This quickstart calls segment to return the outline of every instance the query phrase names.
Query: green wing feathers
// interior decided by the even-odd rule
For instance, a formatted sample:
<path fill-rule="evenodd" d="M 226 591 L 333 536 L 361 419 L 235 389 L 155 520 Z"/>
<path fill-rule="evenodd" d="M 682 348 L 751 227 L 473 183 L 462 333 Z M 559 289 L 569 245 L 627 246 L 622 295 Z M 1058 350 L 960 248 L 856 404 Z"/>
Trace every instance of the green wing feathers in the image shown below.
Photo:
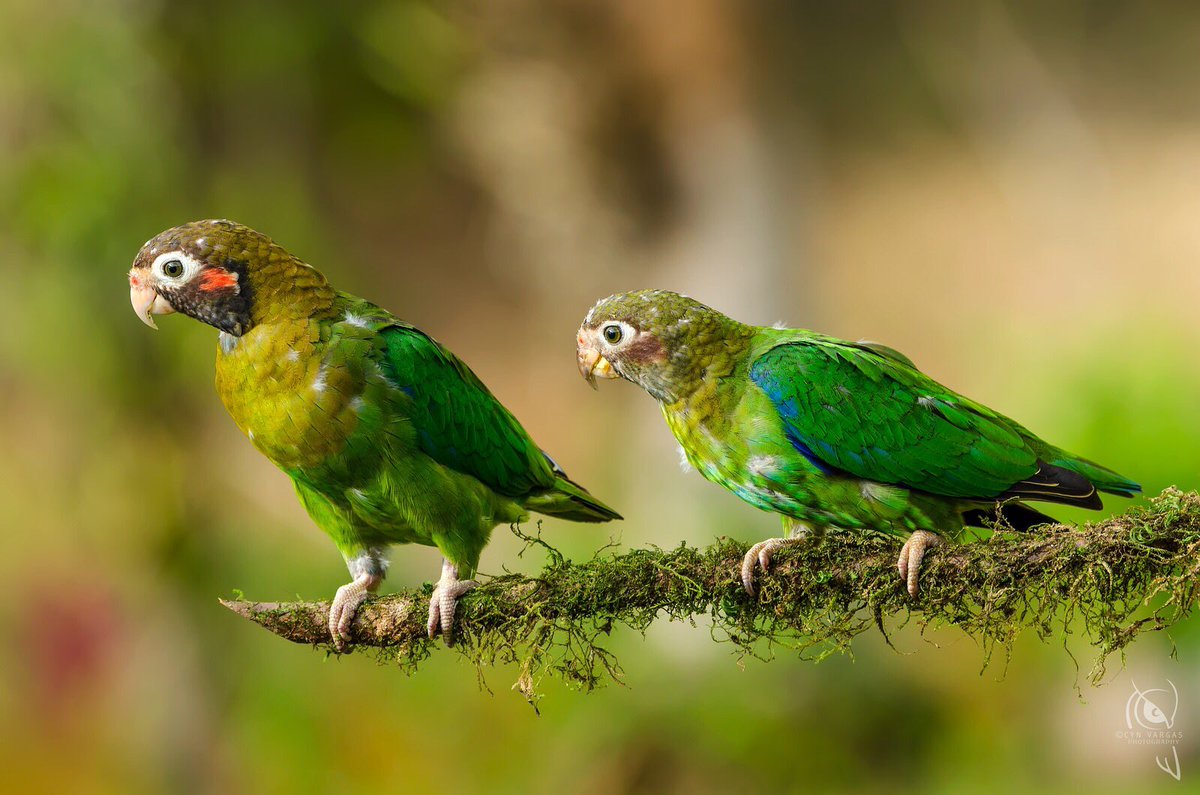
<path fill-rule="evenodd" d="M 1040 440 L 1017 423 L 936 383 L 893 352 L 812 335 L 769 347 L 751 363 L 750 377 L 779 410 L 789 442 L 818 467 L 942 496 L 981 500 L 1015 497 L 1100 507 L 1096 489 L 1126 495 L 1138 491 L 1138 485 L 1102 467 L 1072 456 Z"/>
<path fill-rule="evenodd" d="M 527 509 L 578 521 L 607 521 L 621 516 L 589 495 L 584 489 L 571 481 L 536 444 L 516 419 L 461 360 L 418 329 L 394 321 L 381 330 L 384 353 L 384 371 L 392 382 L 412 402 L 408 407 L 421 451 L 442 465 L 473 476 L 494 491 L 522 503 Z"/>
<path fill-rule="evenodd" d="M 472 475 L 498 493 L 510 497 L 520 497 L 553 487 L 556 478 L 541 451 L 518 422 L 466 365 L 439 344 L 417 329 L 401 325 L 392 325 L 382 331 L 385 349 L 385 371 L 396 387 L 412 401 L 408 409 L 415 428 L 420 449 L 436 461 L 457 471 Z"/>

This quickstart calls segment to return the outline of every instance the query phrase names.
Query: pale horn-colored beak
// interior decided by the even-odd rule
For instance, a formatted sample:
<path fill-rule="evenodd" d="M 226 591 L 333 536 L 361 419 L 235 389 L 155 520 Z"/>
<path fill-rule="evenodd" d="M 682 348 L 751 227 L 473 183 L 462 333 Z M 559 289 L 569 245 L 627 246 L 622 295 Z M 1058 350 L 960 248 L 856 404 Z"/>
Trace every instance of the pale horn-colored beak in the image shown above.
<path fill-rule="evenodd" d="M 139 318 L 147 325 L 157 330 L 157 327 L 152 317 L 153 314 L 165 315 L 175 311 L 171 305 L 156 292 L 153 288 L 143 284 L 142 278 L 131 272 L 130 277 L 130 299 L 132 307 Z"/>
<path fill-rule="evenodd" d="M 584 379 L 595 389 L 597 388 L 596 377 L 610 379 L 619 377 L 609 361 L 594 347 L 588 344 L 581 331 L 577 339 L 577 360 L 580 372 Z"/>

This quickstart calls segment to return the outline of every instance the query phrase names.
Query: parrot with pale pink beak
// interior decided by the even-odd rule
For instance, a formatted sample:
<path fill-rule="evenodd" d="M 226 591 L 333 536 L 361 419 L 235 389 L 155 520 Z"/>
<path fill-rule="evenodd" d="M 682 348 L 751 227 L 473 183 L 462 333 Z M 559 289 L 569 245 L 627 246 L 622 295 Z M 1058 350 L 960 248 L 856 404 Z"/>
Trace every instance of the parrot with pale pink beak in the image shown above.
<path fill-rule="evenodd" d="M 1026 499 L 1100 509 L 1099 491 L 1132 497 L 1141 487 L 1113 471 L 1047 443 L 1011 419 L 954 392 L 920 372 L 907 357 L 881 344 L 840 340 L 805 330 L 758 327 L 742 324 L 690 298 L 669 291 L 649 290 L 608 296 L 590 308 L 576 337 L 579 371 L 594 387 L 597 378 L 623 378 L 647 390 L 657 401 L 690 466 L 750 504 L 781 515 L 786 536 L 755 543 L 744 557 L 740 573 L 745 591 L 755 595 L 755 569 L 768 570 L 774 551 L 823 530 L 876 531 L 906 536 L 896 566 L 909 595 L 917 596 L 920 565 L 928 548 L 960 534 L 965 525 L 979 526 L 999 516 L 1014 529 L 1025 530 L 1054 520 L 1025 504 Z"/>
<path fill-rule="evenodd" d="M 143 245 L 129 273 L 131 303 L 140 320 L 155 328 L 154 316 L 180 312 L 217 329 L 216 388 L 226 409 L 254 446 L 293 480 L 299 498 L 314 522 L 331 537 L 346 562 L 352 581 L 338 589 L 329 612 L 329 632 L 339 650 L 352 638 L 352 622 L 360 603 L 383 582 L 389 546 L 414 543 L 437 547 L 444 557 L 441 574 L 429 603 L 428 632 L 451 642 L 457 600 L 476 583 L 471 579 L 494 526 L 527 521 L 530 511 L 580 522 L 605 522 L 622 517 L 569 478 L 460 359 L 425 333 L 363 299 L 335 290 L 323 275 L 257 231 L 227 220 L 192 222 L 163 232 Z"/>

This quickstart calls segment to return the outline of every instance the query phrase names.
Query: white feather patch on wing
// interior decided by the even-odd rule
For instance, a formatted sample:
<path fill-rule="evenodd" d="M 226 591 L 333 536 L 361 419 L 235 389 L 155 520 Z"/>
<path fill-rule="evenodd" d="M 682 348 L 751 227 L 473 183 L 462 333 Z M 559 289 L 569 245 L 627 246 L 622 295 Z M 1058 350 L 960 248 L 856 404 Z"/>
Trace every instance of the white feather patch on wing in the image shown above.
<path fill-rule="evenodd" d="M 683 473 L 689 473 L 692 471 L 692 467 L 688 459 L 686 451 L 682 445 L 678 445 L 679 467 Z"/>

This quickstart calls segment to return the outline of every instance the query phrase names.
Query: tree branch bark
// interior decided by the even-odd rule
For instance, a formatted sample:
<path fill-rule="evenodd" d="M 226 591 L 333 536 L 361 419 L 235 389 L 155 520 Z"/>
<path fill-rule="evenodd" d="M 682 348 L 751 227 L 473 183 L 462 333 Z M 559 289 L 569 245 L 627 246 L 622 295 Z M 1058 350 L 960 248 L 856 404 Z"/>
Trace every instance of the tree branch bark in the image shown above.
<path fill-rule="evenodd" d="M 569 562 L 538 538 L 525 538 L 550 550 L 551 561 L 538 576 L 504 575 L 487 582 L 460 601 L 456 648 L 481 666 L 512 661 L 521 664 L 521 689 L 531 697 L 536 680 L 548 670 L 587 688 L 621 671 L 601 640 L 617 624 L 643 631 L 656 619 L 688 620 L 708 616 L 715 639 L 731 641 L 753 654 L 772 643 L 820 655 L 848 649 L 852 638 L 873 626 L 887 635 L 886 625 L 916 617 L 922 626 L 952 624 L 982 641 L 987 660 L 998 646 L 1007 651 L 1021 630 L 1033 629 L 1043 640 L 1079 630 L 1100 651 L 1091 678 L 1103 676 L 1105 660 L 1144 631 L 1167 629 L 1193 612 L 1200 594 L 1200 494 L 1172 489 L 1118 516 L 1079 527 L 1057 524 L 1026 534 L 998 531 L 986 540 L 931 549 L 922 568 L 920 594 L 910 600 L 894 567 L 901 538 L 837 531 L 779 551 L 772 574 L 759 576 L 760 594 L 755 600 L 743 592 L 738 572 L 747 544 L 723 538 L 708 548 L 638 549 L 581 563 Z M 424 635 L 430 586 L 371 599 L 362 605 L 353 626 L 355 645 L 374 647 L 410 671 L 436 647 Z M 288 640 L 333 650 L 326 627 L 329 602 L 270 603 L 221 600 L 226 607 Z"/>

